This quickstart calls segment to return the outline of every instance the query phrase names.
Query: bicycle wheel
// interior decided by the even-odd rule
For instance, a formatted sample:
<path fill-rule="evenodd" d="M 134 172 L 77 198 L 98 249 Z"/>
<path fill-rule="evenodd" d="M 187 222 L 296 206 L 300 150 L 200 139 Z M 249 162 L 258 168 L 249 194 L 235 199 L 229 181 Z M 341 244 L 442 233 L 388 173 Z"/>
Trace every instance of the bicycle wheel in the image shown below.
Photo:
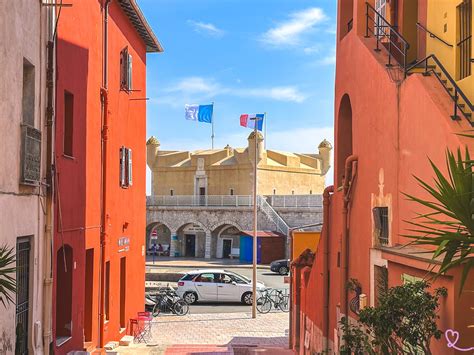
<path fill-rule="evenodd" d="M 257 303 L 256 307 L 259 312 L 264 314 L 269 312 L 271 310 L 272 306 L 272 301 L 266 297 L 260 297 L 257 299 Z"/>
<path fill-rule="evenodd" d="M 278 306 L 283 312 L 289 312 L 289 297 L 290 296 L 286 295 L 280 298 Z"/>
<path fill-rule="evenodd" d="M 154 305 L 152 312 L 153 317 L 157 317 L 161 311 L 160 306 L 158 302 Z"/>
<path fill-rule="evenodd" d="M 178 300 L 173 306 L 173 313 L 175 313 L 177 315 L 183 316 L 187 314 L 189 311 L 189 305 L 183 300 Z"/>

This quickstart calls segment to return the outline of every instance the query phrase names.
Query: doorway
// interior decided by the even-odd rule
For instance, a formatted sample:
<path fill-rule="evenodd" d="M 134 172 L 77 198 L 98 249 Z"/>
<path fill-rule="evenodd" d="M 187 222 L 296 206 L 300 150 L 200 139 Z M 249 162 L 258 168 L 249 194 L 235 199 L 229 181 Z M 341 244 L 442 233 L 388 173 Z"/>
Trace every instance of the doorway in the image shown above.
<path fill-rule="evenodd" d="M 195 257 L 196 235 L 185 235 L 185 256 L 188 257 Z"/>
<path fill-rule="evenodd" d="M 120 327 L 122 330 L 126 328 L 126 316 L 125 311 L 126 311 L 125 307 L 126 303 L 126 257 L 122 257 L 120 260 Z"/>
<path fill-rule="evenodd" d="M 85 342 L 92 342 L 92 333 L 93 311 L 93 306 L 94 268 L 94 249 L 87 249 L 86 252 L 85 277 L 85 301 L 84 324 L 84 338 Z"/>
<path fill-rule="evenodd" d="M 223 239 L 223 258 L 230 258 L 230 255 L 232 251 L 232 240 L 230 239 Z"/>

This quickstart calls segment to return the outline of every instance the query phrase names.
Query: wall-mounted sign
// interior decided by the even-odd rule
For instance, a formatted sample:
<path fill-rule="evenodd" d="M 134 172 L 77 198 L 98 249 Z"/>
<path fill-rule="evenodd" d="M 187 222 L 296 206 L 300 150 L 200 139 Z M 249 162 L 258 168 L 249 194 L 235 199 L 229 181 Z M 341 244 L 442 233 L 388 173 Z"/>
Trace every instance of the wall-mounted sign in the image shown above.
<path fill-rule="evenodd" d="M 124 252 L 129 251 L 130 240 L 129 237 L 120 237 L 118 240 L 118 244 L 119 248 L 118 252 Z"/>
<path fill-rule="evenodd" d="M 200 226 L 196 224 L 191 224 L 187 226 L 183 229 L 184 234 L 191 234 L 199 232 L 205 232 L 203 228 Z"/>

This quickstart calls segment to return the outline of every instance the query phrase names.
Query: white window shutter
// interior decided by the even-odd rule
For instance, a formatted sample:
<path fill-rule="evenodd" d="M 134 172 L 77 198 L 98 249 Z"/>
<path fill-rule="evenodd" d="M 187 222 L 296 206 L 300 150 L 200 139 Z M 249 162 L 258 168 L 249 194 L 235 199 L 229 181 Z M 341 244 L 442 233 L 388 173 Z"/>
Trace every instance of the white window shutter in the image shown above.
<path fill-rule="evenodd" d="M 133 176 L 132 169 L 132 149 L 128 148 L 130 149 L 127 149 L 128 171 L 128 186 L 132 186 L 133 185 L 133 181 L 132 176 Z"/>
<path fill-rule="evenodd" d="M 121 187 L 125 187 L 126 186 L 125 181 L 125 173 L 126 169 L 125 164 L 126 163 L 125 156 L 125 147 L 121 147 L 120 150 L 120 185 Z"/>
<path fill-rule="evenodd" d="M 131 91 L 132 89 L 132 55 L 127 53 L 128 59 L 128 64 L 127 73 L 128 77 L 127 84 L 128 90 Z"/>

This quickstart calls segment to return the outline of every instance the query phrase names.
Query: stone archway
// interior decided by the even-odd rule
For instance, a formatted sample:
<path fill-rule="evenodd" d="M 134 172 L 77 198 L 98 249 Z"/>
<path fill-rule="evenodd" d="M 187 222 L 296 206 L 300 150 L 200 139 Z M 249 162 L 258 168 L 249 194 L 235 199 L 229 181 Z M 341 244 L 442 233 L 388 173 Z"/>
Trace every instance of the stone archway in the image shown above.
<path fill-rule="evenodd" d="M 209 257 L 208 247 L 210 235 L 209 230 L 201 222 L 195 221 L 185 223 L 176 229 L 176 235 L 174 239 L 174 256 L 202 258 Z"/>
<path fill-rule="evenodd" d="M 212 229 L 211 250 L 210 252 L 211 258 L 228 258 L 232 255 L 238 255 L 240 252 L 240 236 L 243 229 L 236 223 L 232 221 L 223 221 L 217 226 Z"/>
<path fill-rule="evenodd" d="M 148 225 L 146 229 L 146 241 L 145 246 L 148 254 L 151 250 L 154 243 L 158 249 L 160 244 L 164 252 L 169 249 L 171 245 L 171 240 L 172 232 L 170 228 L 166 224 L 158 222 L 153 222 Z"/>

